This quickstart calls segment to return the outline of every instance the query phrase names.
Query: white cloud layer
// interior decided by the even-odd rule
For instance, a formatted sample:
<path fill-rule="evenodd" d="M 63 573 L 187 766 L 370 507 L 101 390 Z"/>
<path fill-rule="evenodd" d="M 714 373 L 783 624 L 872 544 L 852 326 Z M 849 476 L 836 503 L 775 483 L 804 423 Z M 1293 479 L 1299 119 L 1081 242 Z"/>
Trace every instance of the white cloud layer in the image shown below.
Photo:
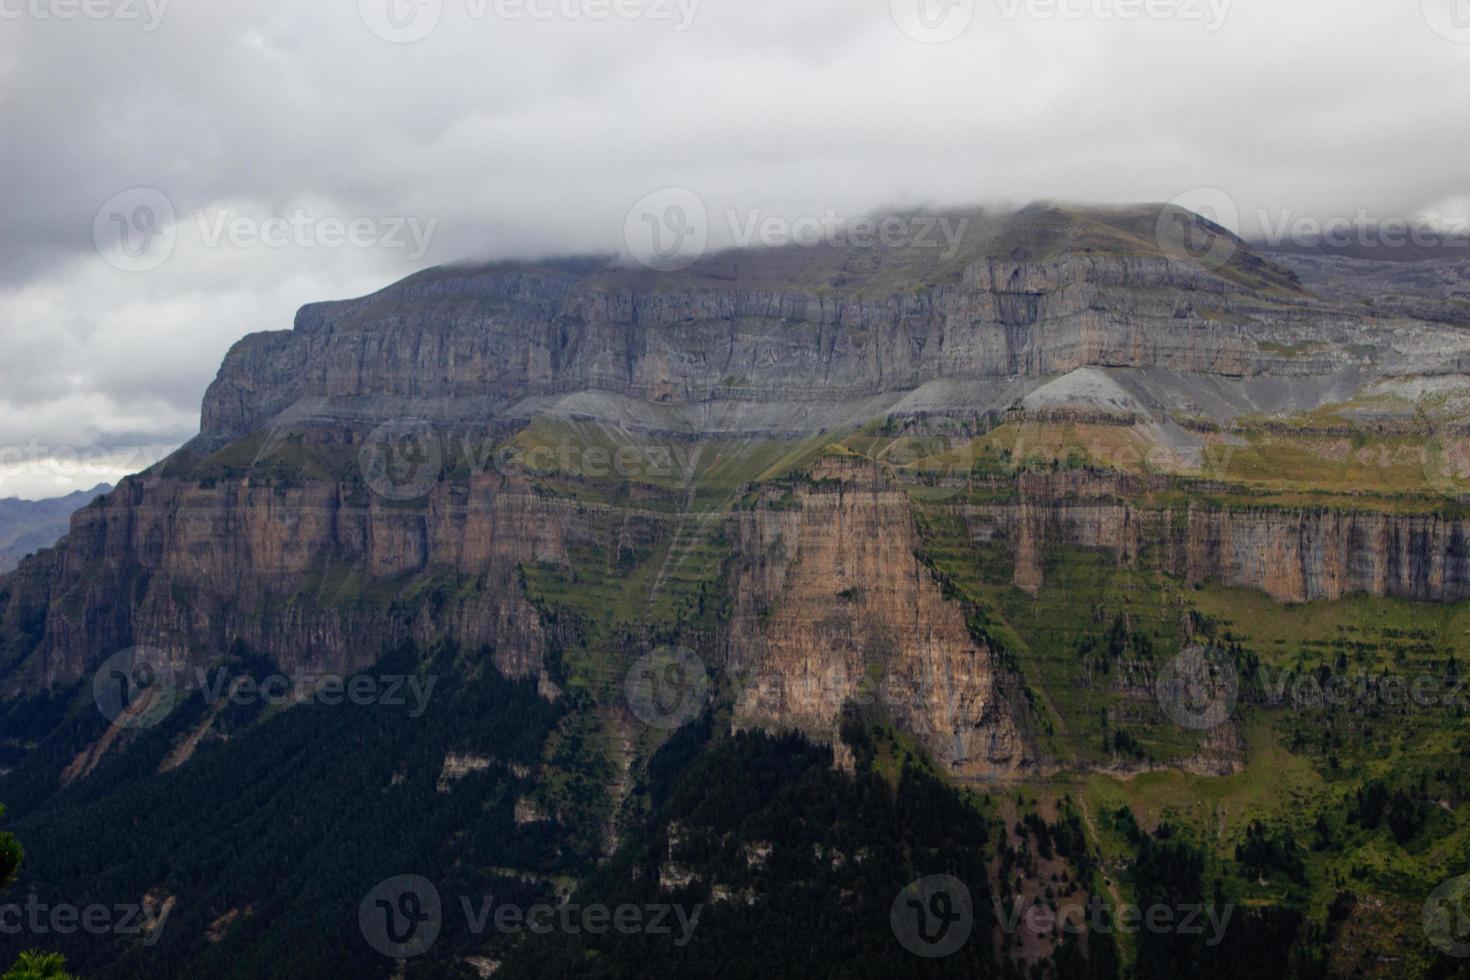
<path fill-rule="evenodd" d="M 911 204 L 1018 203 L 1040 198 L 1112 201 L 1167 200 L 1198 187 L 1221 188 L 1237 206 L 1246 235 L 1281 216 L 1410 218 L 1470 207 L 1470 129 L 1463 125 L 1470 80 L 1469 0 L 585 0 L 0 0 L 0 383 L 0 495 L 49 495 L 98 482 L 4 466 L 5 454 L 37 445 L 138 458 L 139 448 L 178 444 L 197 430 L 198 402 L 229 344 L 250 331 L 287 328 L 301 303 L 368 292 L 416 269 L 452 259 L 618 251 L 629 206 L 666 185 L 693 188 L 711 209 L 795 218 Z M 166 258 L 150 249 L 131 260 L 117 249 L 126 228 L 135 246 L 166 230 L 137 211 L 140 187 L 161 193 L 174 215 Z M 935 45 L 910 36 L 954 36 Z M 383 40 L 424 32 L 416 43 Z"/>

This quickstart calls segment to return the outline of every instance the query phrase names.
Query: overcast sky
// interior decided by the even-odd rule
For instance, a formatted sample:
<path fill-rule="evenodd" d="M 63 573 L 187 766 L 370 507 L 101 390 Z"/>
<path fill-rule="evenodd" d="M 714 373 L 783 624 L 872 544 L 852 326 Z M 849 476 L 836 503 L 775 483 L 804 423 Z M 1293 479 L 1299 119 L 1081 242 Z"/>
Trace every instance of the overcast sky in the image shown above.
<path fill-rule="evenodd" d="M 1026 202 L 1040 197 L 1111 202 L 1172 199 L 1208 187 L 1224 191 L 1248 235 L 1266 217 L 1464 213 L 1470 186 L 1470 0 L 674 0 L 0 0 L 0 496 L 48 497 L 143 467 L 197 431 L 199 401 L 229 345 L 248 332 L 288 328 L 302 303 L 366 293 L 427 265 L 463 258 L 620 251 L 630 207 L 666 186 L 692 189 L 714 215 L 852 216 L 890 205 Z"/>

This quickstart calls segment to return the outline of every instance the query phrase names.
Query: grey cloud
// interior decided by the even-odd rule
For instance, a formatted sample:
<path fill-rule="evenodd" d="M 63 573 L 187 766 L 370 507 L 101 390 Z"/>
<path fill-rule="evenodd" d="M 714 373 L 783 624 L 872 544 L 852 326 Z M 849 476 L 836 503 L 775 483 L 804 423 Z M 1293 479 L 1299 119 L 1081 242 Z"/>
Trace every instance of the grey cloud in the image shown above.
<path fill-rule="evenodd" d="M 125 21 L 0 20 L 0 377 L 4 443 L 29 435 L 50 442 L 154 431 L 170 442 L 197 420 L 198 401 L 229 344 L 248 331 L 288 328 L 294 308 L 307 301 L 366 292 L 425 265 L 463 258 L 617 251 L 628 206 L 667 185 L 695 188 L 711 206 L 781 214 L 864 213 L 879 205 L 1021 202 L 1042 197 L 1106 201 L 1161 200 L 1200 186 L 1221 187 L 1237 201 L 1248 233 L 1258 213 L 1406 215 L 1467 192 L 1470 133 L 1461 123 L 1470 50 L 1431 31 L 1416 0 L 1235 0 L 1220 31 L 1181 21 L 1004 17 L 1002 0 L 978 0 L 970 29 L 949 44 L 918 44 L 899 31 L 884 0 L 703 0 L 687 33 L 649 21 L 471 21 L 469 0 L 446 0 L 439 29 L 417 44 L 390 45 L 365 29 L 354 0 L 312 4 L 275 0 L 172 0 L 155 32 Z M 285 214 L 303 206 L 336 217 L 410 216 L 439 222 L 423 259 L 380 248 L 203 248 L 195 214 Z M 168 262 L 146 273 L 118 273 L 95 255 L 91 222 L 103 201 L 137 185 L 163 190 L 179 215 L 179 246 Z"/>

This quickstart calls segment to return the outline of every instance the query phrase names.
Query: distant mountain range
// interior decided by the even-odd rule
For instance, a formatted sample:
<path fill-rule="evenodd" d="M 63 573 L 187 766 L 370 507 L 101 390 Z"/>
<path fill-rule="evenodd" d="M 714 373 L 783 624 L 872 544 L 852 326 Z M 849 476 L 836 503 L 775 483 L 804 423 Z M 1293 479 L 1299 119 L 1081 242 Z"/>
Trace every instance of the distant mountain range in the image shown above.
<path fill-rule="evenodd" d="M 0 499 L 0 574 L 11 571 L 27 555 L 51 546 L 67 532 L 72 514 L 99 496 L 108 493 L 114 488 L 109 484 L 103 483 L 85 491 L 79 491 L 62 497 L 36 501 L 13 498 Z"/>

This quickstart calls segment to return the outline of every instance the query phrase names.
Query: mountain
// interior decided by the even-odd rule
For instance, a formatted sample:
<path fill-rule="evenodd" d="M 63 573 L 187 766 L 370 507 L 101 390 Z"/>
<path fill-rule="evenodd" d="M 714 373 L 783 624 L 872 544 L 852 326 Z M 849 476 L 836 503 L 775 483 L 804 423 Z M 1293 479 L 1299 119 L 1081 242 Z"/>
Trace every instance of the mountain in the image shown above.
<path fill-rule="evenodd" d="M 37 501 L 31 501 L 14 498 L 0 500 L 0 573 L 11 571 L 21 559 L 27 555 L 50 547 L 67 531 L 72 513 L 113 489 L 110 484 L 102 483 L 89 490 L 76 492 L 63 497 Z"/>
<path fill-rule="evenodd" d="M 71 943 L 68 959 L 99 976 L 391 973 L 396 965 L 361 940 L 357 905 L 378 881 L 408 872 L 433 878 L 445 894 L 706 903 L 710 914 L 690 947 L 476 933 L 445 912 L 443 937 L 411 971 L 587 976 L 647 957 L 672 975 L 706 975 L 764 934 L 782 957 L 813 946 L 791 920 L 805 901 L 840 933 L 818 974 L 886 975 L 916 961 L 895 944 L 888 909 L 904 882 L 942 871 L 967 878 L 975 901 L 1207 894 L 1248 909 L 1228 944 L 1203 948 L 1172 936 L 1018 935 L 976 911 L 982 935 L 948 970 L 1103 975 L 1272 975 L 1378 975 L 1396 942 L 1425 970 L 1441 954 L 1411 931 L 1423 901 L 1465 843 L 1462 707 L 1282 704 L 1279 680 L 1351 671 L 1457 676 L 1470 609 L 1470 316 L 1445 282 L 1466 270 L 1364 266 L 1398 291 L 1378 302 L 1340 265 L 1267 256 L 1202 218 L 1173 208 L 1040 205 L 1009 213 L 947 213 L 965 229 L 953 248 L 829 245 L 725 252 L 669 274 L 593 259 L 432 269 L 365 298 L 304 307 L 292 328 L 235 344 L 205 398 L 198 438 L 73 517 L 68 537 L 0 581 L 0 740 L 9 769 L 0 790 L 31 857 L 22 886 L 178 911 L 159 942 Z M 437 684 L 422 714 L 322 703 L 323 677 Z M 219 696 L 218 677 L 279 678 L 296 706 Z M 168 697 L 100 705 L 118 663 L 125 681 L 143 663 Z M 1170 695 L 1179 673 L 1225 712 L 1204 725 Z"/>

